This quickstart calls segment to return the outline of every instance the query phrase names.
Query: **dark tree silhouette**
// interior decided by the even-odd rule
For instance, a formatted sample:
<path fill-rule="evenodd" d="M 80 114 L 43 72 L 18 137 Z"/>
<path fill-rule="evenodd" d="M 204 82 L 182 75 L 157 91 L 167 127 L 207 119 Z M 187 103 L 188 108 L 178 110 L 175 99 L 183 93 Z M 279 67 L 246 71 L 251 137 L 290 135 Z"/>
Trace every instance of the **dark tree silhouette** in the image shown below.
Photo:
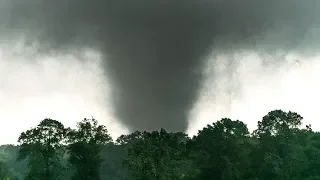
<path fill-rule="evenodd" d="M 85 119 L 79 122 L 76 129 L 65 128 L 59 121 L 48 119 L 41 121 L 39 125 L 22 133 L 19 138 L 20 146 L 6 145 L 0 147 L 0 180 L 16 180 L 15 176 L 33 180 L 37 179 L 62 180 L 97 180 L 101 179 L 116 180 L 205 180 L 209 179 L 230 180 L 320 180 L 320 133 L 312 130 L 311 125 L 301 128 L 303 117 L 297 113 L 289 111 L 275 110 L 266 114 L 258 124 L 257 130 L 250 134 L 245 123 L 240 121 L 224 118 L 211 124 L 199 131 L 197 135 L 191 138 L 180 132 L 168 132 L 162 128 L 160 131 L 146 132 L 137 131 L 127 135 L 121 135 L 114 144 L 106 127 L 98 124 L 96 119 Z"/>
<path fill-rule="evenodd" d="M 68 147 L 69 153 L 69 163 L 75 168 L 75 172 L 72 178 L 74 180 L 100 180 L 100 168 L 102 161 L 100 155 L 103 145 L 105 145 L 112 142 L 112 139 L 108 133 L 106 127 L 102 125 L 98 125 L 97 120 L 93 118 L 91 119 L 85 119 L 78 123 L 76 130 L 70 130 L 68 134 L 69 143 Z"/>
<path fill-rule="evenodd" d="M 66 134 L 66 130 L 61 122 L 55 120 L 49 119 L 45 119 L 40 122 L 38 126 L 27 131 L 22 133 L 19 137 L 18 142 L 21 144 L 18 155 L 18 160 L 23 160 L 28 158 L 30 170 L 28 174 L 27 179 L 42 179 L 53 180 L 61 178 L 61 171 L 62 167 L 60 161 L 62 157 L 63 152 L 63 143 L 65 139 Z"/>

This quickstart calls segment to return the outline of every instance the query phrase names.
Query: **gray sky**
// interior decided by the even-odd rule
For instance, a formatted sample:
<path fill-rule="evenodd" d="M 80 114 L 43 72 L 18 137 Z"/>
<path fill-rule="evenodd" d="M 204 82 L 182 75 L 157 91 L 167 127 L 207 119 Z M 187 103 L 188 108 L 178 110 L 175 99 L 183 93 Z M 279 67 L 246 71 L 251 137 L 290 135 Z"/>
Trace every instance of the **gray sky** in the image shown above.
<path fill-rule="evenodd" d="M 240 2 L 235 0 L 215 1 L 134 1 L 136 2 L 96 0 L 92 1 L 70 0 L 0 0 L 0 113 L 2 117 L 0 123 L 0 143 L 14 142 L 21 131 L 33 126 L 46 117 L 59 120 L 68 126 L 86 117 L 94 116 L 102 123 L 106 125 L 113 136 L 136 130 L 154 130 L 162 127 L 172 131 L 185 131 L 194 133 L 205 125 L 226 116 L 243 120 L 253 130 L 257 121 L 270 110 L 279 108 L 297 111 L 316 126 L 317 110 L 313 104 L 319 99 L 317 81 L 319 77 L 318 71 L 319 29 L 319 1 L 302 2 L 297 0 L 287 1 L 259 1 L 249 0 Z"/>
<path fill-rule="evenodd" d="M 77 55 L 70 53 L 43 55 L 35 53 L 33 49 L 17 44 L 2 44 L 0 47 L 0 109 L 1 118 L 0 123 L 0 144 L 7 143 L 15 143 L 20 133 L 38 124 L 43 119 L 47 117 L 59 120 L 67 126 L 74 127 L 75 123 L 81 120 L 85 117 L 95 116 L 102 124 L 106 125 L 113 136 L 115 138 L 122 134 L 127 132 L 125 127 L 121 126 L 114 119 L 108 98 L 110 91 L 100 66 L 101 56 L 98 52 L 89 49 L 77 51 Z M 18 42 L 23 40 L 19 38 Z"/>

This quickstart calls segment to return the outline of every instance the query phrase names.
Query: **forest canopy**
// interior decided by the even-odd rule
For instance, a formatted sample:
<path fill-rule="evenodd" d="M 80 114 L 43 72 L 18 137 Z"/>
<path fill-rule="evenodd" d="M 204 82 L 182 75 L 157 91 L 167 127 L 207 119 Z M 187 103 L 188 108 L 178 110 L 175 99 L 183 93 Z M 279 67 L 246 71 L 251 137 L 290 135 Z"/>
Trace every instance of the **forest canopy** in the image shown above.
<path fill-rule="evenodd" d="M 230 180 L 313 180 L 320 179 L 320 133 L 313 131 L 310 124 L 302 128 L 303 117 L 296 112 L 277 110 L 273 110 L 266 115 L 257 123 L 257 129 L 250 133 L 245 122 L 224 118 L 209 124 L 192 137 L 182 132 L 169 132 L 164 129 L 152 132 L 138 131 L 120 137 L 114 140 L 110 136 L 106 127 L 98 124 L 96 119 L 84 119 L 78 123 L 75 129 L 67 127 L 57 120 L 49 119 L 44 119 L 35 127 L 21 133 L 18 139 L 19 145 L 1 145 L 0 150 L 0 180 L 16 180 L 20 179 L 33 180 L 45 179 L 50 180 L 177 180 L 205 180 L 209 179 Z"/>

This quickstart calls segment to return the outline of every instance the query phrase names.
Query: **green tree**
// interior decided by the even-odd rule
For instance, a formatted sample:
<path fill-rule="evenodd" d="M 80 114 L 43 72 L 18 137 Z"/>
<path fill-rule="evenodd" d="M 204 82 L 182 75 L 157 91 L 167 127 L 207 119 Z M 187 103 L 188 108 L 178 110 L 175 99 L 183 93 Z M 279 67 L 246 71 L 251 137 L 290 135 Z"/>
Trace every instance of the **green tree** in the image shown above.
<path fill-rule="evenodd" d="M 6 145 L 1 145 L 0 148 L 0 161 L 3 160 L 12 173 L 20 179 L 23 179 L 25 174 L 27 173 L 27 169 L 26 162 L 24 161 L 17 162 L 17 156 L 19 148 L 19 146 L 8 144 Z"/>
<path fill-rule="evenodd" d="M 183 177 L 191 176 L 192 162 L 186 159 L 187 154 L 186 143 L 188 139 L 187 135 L 183 133 L 169 133 L 162 129 L 161 128 L 160 132 L 156 131 L 151 132 L 143 132 L 141 138 L 135 139 L 135 143 L 129 148 L 128 155 L 123 162 L 124 166 L 128 168 L 131 172 L 134 178 L 140 180 L 156 180 L 183 179 L 187 179 Z"/>
<path fill-rule="evenodd" d="M 298 135 L 301 130 L 298 128 L 301 126 L 303 117 L 296 113 L 291 111 L 287 112 L 280 110 L 275 110 L 268 113 L 262 120 L 258 122 L 258 129 L 253 133 L 258 139 L 260 143 L 259 158 L 257 161 L 260 162 L 260 168 L 256 171 L 260 173 L 259 175 L 260 179 L 281 179 L 286 180 L 297 179 L 295 178 L 301 179 L 300 175 L 306 166 L 307 163 L 305 162 L 306 158 L 303 149 L 299 143 Z"/>
<path fill-rule="evenodd" d="M 246 126 L 243 122 L 239 121 L 233 121 L 227 118 L 225 118 L 210 125 L 209 125 L 198 133 L 190 142 L 188 146 L 192 152 L 191 154 L 200 170 L 200 175 L 199 173 L 198 179 L 205 179 L 209 177 L 224 180 L 243 179 L 246 170 L 247 170 L 249 161 L 248 156 L 250 152 L 247 147 L 248 147 L 249 132 Z"/>
<path fill-rule="evenodd" d="M 139 131 L 136 131 L 132 133 L 127 135 L 122 135 L 116 139 L 116 143 L 120 145 L 133 144 L 137 141 L 142 138 L 143 134 L 143 133 Z"/>
<path fill-rule="evenodd" d="M 170 180 L 174 179 L 181 180 L 204 180 L 208 179 L 231 180 L 313 180 L 320 179 L 320 133 L 312 130 L 309 124 L 306 128 L 300 129 L 303 118 L 299 114 L 290 111 L 274 110 L 265 115 L 258 123 L 257 129 L 250 135 L 245 124 L 241 121 L 224 118 L 200 130 L 198 134 L 190 139 L 185 133 L 170 133 L 164 130 L 149 132 L 143 132 L 137 131 L 131 134 L 119 136 L 114 145 L 106 127 L 98 125 L 96 119 L 85 119 L 77 124 L 77 129 L 65 128 L 60 122 L 49 119 L 42 120 L 36 127 L 21 133 L 18 139 L 20 146 L 8 145 L 0 146 L 0 180 L 17 180 L 14 176 L 31 180 L 44 179 L 55 180 L 59 179 L 64 180 L 72 179 L 77 180 L 97 180 L 101 179 L 116 180 Z M 66 164 L 70 165 L 68 169 L 64 168 Z"/>
<path fill-rule="evenodd" d="M 70 130 L 68 134 L 69 142 L 68 148 L 69 152 L 69 162 L 75 170 L 75 172 L 72 178 L 74 180 L 100 180 L 100 167 L 102 162 L 102 158 L 100 157 L 100 153 L 104 145 L 111 143 L 112 139 L 107 130 L 105 126 L 98 124 L 96 119 L 92 118 L 93 119 L 85 119 L 78 123 L 76 130 Z"/>
<path fill-rule="evenodd" d="M 26 179 L 42 179 L 53 180 L 61 178 L 63 168 L 60 162 L 63 152 L 63 144 L 65 140 L 66 134 L 66 130 L 61 122 L 56 120 L 48 119 L 44 119 L 35 127 L 20 134 L 18 141 L 20 144 L 20 148 L 18 154 L 18 160 L 28 160 L 28 166 L 30 169 Z"/>
<path fill-rule="evenodd" d="M 314 132 L 311 130 L 302 130 L 299 134 L 299 138 L 300 144 L 302 144 L 304 148 L 304 152 L 306 157 L 305 160 L 306 160 L 308 164 L 307 166 L 302 173 L 302 177 L 305 179 L 320 179 L 320 164 L 319 160 L 320 156 L 320 135 L 318 132 Z"/>
<path fill-rule="evenodd" d="M 18 180 L 18 178 L 13 175 L 9 170 L 5 163 L 6 162 L 0 161 L 0 180 Z"/>

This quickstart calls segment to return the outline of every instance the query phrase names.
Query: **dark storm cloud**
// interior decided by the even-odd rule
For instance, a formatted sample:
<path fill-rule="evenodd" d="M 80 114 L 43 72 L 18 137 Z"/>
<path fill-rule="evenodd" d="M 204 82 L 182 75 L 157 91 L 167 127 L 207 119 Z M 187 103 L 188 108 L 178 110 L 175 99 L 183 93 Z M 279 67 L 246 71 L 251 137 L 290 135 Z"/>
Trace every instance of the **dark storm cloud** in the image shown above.
<path fill-rule="evenodd" d="M 68 48 L 87 45 L 93 47 L 102 52 L 105 56 L 104 66 L 106 75 L 112 82 L 112 99 L 118 119 L 131 130 L 153 130 L 162 127 L 172 131 L 184 131 L 187 127 L 187 114 L 197 97 L 199 88 L 202 78 L 200 72 L 204 58 L 211 50 L 213 45 L 219 49 L 224 49 L 226 41 L 231 42 L 239 47 L 253 47 L 271 32 L 276 32 L 284 28 L 288 29 L 284 36 L 271 42 L 271 49 L 276 48 L 291 49 L 296 47 L 303 38 L 308 29 L 317 22 L 319 2 L 288 0 L 244 0 L 240 1 L 232 0 L 199 0 L 176 0 L 172 1 L 148 0 L 125 1 L 121 0 L 12 0 L 6 4 L 6 12 L 1 13 L 7 17 L 3 23 L 9 31 L 20 31 L 28 34 L 29 40 L 37 40 L 41 42 L 44 51 L 52 49 L 61 51 Z"/>

